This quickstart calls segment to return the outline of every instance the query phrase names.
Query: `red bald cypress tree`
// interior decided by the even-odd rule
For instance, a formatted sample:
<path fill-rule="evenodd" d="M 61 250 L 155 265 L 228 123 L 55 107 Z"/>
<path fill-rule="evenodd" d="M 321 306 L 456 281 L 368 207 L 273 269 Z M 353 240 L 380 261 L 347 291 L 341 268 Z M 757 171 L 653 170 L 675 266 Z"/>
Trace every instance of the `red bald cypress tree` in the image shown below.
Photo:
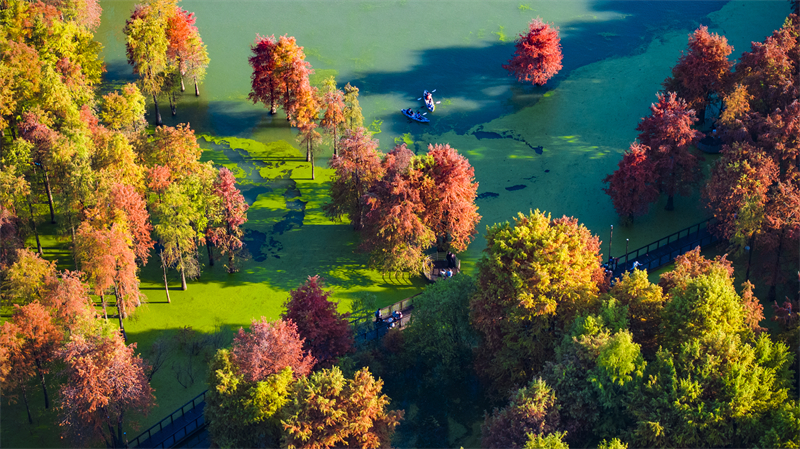
<path fill-rule="evenodd" d="M 442 240 L 447 248 L 457 252 L 465 251 L 477 232 L 476 227 L 481 218 L 477 211 L 475 200 L 477 196 L 478 183 L 475 182 L 474 169 L 466 158 L 447 144 L 437 144 L 428 146 L 427 159 L 432 160 L 432 164 L 425 164 L 423 169 L 426 175 L 432 181 L 424 184 L 428 188 L 422 192 L 425 210 L 423 219 L 438 239 Z"/>
<path fill-rule="evenodd" d="M 248 382 L 259 382 L 274 374 L 278 373 L 289 366 L 295 378 L 303 377 L 309 374 L 316 360 L 312 355 L 303 350 L 304 341 L 297 331 L 297 327 L 293 322 L 280 320 L 268 323 L 263 316 L 260 321 L 253 319 L 248 333 L 241 327 L 233 342 L 231 352 L 231 360 L 239 368 L 240 372 Z"/>
<path fill-rule="evenodd" d="M 513 58 L 503 68 L 507 69 L 518 81 L 531 82 L 535 85 L 543 85 L 563 68 L 561 63 L 563 58 L 560 41 L 558 34 L 558 28 L 543 22 L 541 18 L 535 18 L 529 25 L 529 30 L 527 34 L 521 34 L 516 41 L 516 48 Z"/>
<path fill-rule="evenodd" d="M 248 60 L 253 70 L 251 77 L 251 91 L 247 97 L 255 103 L 262 102 L 265 106 L 269 104 L 270 114 L 274 115 L 277 111 L 277 107 L 280 101 L 282 89 L 282 82 L 277 71 L 278 65 L 278 61 L 275 54 L 277 42 L 274 35 L 266 37 L 257 35 L 255 42 L 251 47 L 253 55 Z"/>
<path fill-rule="evenodd" d="M 240 191 L 235 185 L 236 181 L 234 176 L 228 168 L 221 168 L 213 185 L 213 194 L 218 200 L 212 210 L 212 216 L 209 221 L 210 226 L 207 231 L 207 240 L 219 248 L 223 254 L 227 254 L 229 261 L 227 267 L 229 274 L 238 271 L 234 258 L 238 251 L 243 245 L 241 238 L 243 234 L 241 227 L 247 220 L 246 212 L 249 207 Z"/>
<path fill-rule="evenodd" d="M 716 95 L 719 99 L 728 91 L 731 79 L 731 69 L 733 65 L 728 58 L 734 48 L 728 44 L 726 38 L 715 33 L 709 33 L 707 26 L 702 26 L 689 35 L 688 51 L 681 56 L 677 64 L 672 70 L 672 77 L 667 78 L 663 84 L 666 90 L 675 92 L 688 103 L 689 107 L 697 111 L 700 124 L 704 121 L 706 108 L 712 100 L 712 96 Z"/>
<path fill-rule="evenodd" d="M 108 447 L 125 447 L 127 443 L 123 432 L 129 416 L 146 415 L 154 403 L 155 397 L 146 375 L 146 362 L 134 354 L 135 344 L 127 346 L 118 334 L 108 336 L 75 334 L 59 354 L 66 366 L 65 372 L 67 380 L 60 389 L 59 425 L 63 428 L 63 435 L 77 445 L 86 446 L 98 440 L 103 440 Z"/>
<path fill-rule="evenodd" d="M 337 311 L 338 303 L 334 302 L 329 299 L 331 292 L 322 290 L 322 279 L 318 276 L 309 277 L 307 282 L 297 289 L 290 292 L 290 298 L 284 305 L 287 309 L 281 316 L 282 320 L 290 321 L 296 324 L 299 336 L 304 339 L 303 349 L 310 352 L 317 360 L 316 367 L 328 368 L 335 364 L 338 358 L 352 351 L 354 340 L 351 328 L 348 321 L 349 313 L 341 314 Z"/>
<path fill-rule="evenodd" d="M 656 178 L 655 165 L 649 157 L 650 148 L 637 142 L 633 142 L 618 165 L 618 169 L 602 181 L 609 186 L 603 189 L 611 198 L 615 209 L 618 215 L 625 220 L 632 222 L 634 217 L 646 214 L 649 208 L 650 204 L 658 200 L 659 192 L 657 185 L 654 181 Z"/>
<path fill-rule="evenodd" d="M 666 210 L 674 210 L 673 199 L 675 194 L 689 195 L 691 187 L 699 183 L 701 175 L 698 157 L 689 151 L 689 146 L 697 142 L 704 135 L 691 127 L 696 122 L 695 111 L 689 108 L 685 101 L 673 92 L 665 94 L 657 94 L 658 102 L 651 105 L 651 115 L 642 119 L 637 128 L 639 132 L 638 141 L 651 149 L 649 158 L 654 164 L 660 191 L 668 196 Z"/>
<path fill-rule="evenodd" d="M 15 304 L 15 310 L 12 319 L 21 340 L 19 348 L 20 353 L 15 356 L 25 358 L 17 366 L 21 368 L 26 368 L 20 375 L 29 377 L 38 376 L 44 394 L 45 408 L 49 408 L 49 397 L 46 386 L 45 375 L 49 373 L 58 346 L 64 337 L 55 325 L 49 312 L 38 300 L 21 307 Z"/>

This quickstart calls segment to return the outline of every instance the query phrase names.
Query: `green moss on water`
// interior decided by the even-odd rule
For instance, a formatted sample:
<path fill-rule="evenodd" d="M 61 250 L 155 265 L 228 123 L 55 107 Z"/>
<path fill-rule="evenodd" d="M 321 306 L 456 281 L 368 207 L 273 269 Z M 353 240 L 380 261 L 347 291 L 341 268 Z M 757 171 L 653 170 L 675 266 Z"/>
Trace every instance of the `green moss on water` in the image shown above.
<path fill-rule="evenodd" d="M 374 136 L 380 133 L 381 133 L 381 125 L 383 124 L 383 120 L 377 119 L 375 119 L 367 128 L 367 130 L 370 134 Z"/>
<path fill-rule="evenodd" d="M 404 134 L 400 136 L 395 138 L 394 141 L 395 145 L 405 144 L 410 147 L 414 145 L 413 135 L 410 133 L 404 133 Z"/>
<path fill-rule="evenodd" d="M 521 4 L 517 7 L 520 12 L 531 11 L 534 9 L 529 5 L 527 4 Z"/>
<path fill-rule="evenodd" d="M 498 36 L 498 40 L 501 42 L 507 42 L 509 41 L 507 36 L 504 31 L 505 26 L 499 26 L 499 30 L 491 33 L 497 36 Z"/>

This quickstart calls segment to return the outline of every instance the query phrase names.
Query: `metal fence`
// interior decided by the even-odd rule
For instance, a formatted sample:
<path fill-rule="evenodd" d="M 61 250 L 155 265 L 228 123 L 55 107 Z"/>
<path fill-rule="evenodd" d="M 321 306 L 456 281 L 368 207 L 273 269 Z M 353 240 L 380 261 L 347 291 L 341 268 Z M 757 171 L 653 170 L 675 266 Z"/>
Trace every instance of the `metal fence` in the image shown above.
<path fill-rule="evenodd" d="M 173 447 L 205 425 L 203 407 L 208 390 L 205 390 L 180 408 L 127 443 L 127 447 L 165 448 Z"/>
<path fill-rule="evenodd" d="M 676 257 L 694 249 L 698 246 L 702 247 L 716 242 L 720 239 L 710 232 L 709 226 L 713 225 L 714 217 L 699 223 L 688 227 L 647 245 L 630 252 L 616 259 L 616 263 L 613 269 L 616 274 L 631 269 L 634 262 L 638 261 L 640 268 L 650 271 L 661 267 L 673 261 Z"/>

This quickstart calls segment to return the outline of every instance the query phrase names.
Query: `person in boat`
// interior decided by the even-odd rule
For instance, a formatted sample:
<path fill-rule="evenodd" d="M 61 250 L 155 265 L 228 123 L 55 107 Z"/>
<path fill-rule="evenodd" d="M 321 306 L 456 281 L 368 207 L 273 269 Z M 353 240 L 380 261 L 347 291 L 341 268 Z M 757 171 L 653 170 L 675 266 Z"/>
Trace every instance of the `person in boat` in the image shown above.
<path fill-rule="evenodd" d="M 427 92 L 426 95 L 425 99 L 426 103 L 430 103 L 432 100 L 432 96 L 431 92 Z"/>

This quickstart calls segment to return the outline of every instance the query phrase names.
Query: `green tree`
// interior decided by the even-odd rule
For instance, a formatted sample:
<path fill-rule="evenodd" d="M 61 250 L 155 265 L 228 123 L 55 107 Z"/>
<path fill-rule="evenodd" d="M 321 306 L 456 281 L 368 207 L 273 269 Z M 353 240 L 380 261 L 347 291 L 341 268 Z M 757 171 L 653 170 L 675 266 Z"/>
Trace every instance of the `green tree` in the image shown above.
<path fill-rule="evenodd" d="M 614 437 L 629 426 L 632 420 L 625 407 L 640 384 L 646 364 L 641 354 L 640 346 L 633 342 L 633 337 L 627 329 L 627 308 L 610 299 L 604 303 L 599 314 L 576 318 L 571 329 L 557 349 L 555 361 L 548 361 L 541 375 L 554 389 L 561 407 L 562 428 L 568 431 L 570 441 L 583 445 L 589 444 L 596 437 Z"/>
<path fill-rule="evenodd" d="M 563 441 L 568 432 L 553 432 L 555 433 L 550 433 L 543 436 L 539 434 L 529 434 L 527 443 L 525 444 L 524 449 L 569 449 L 569 445 Z"/>
<path fill-rule="evenodd" d="M 413 324 L 404 330 L 404 351 L 413 357 L 415 365 L 415 383 L 426 383 L 431 387 L 443 388 L 447 385 L 457 385 L 464 382 L 471 368 L 473 347 L 477 346 L 478 338 L 469 321 L 469 302 L 476 289 L 474 279 L 464 273 L 445 282 L 438 282 L 429 286 L 419 295 L 413 298 Z"/>
<path fill-rule="evenodd" d="M 141 89 L 144 93 L 152 95 L 154 103 L 156 119 L 156 125 L 161 126 L 163 122 L 158 108 L 157 96 L 161 93 L 168 66 L 167 49 L 169 44 L 166 32 L 168 25 L 168 18 L 173 13 L 176 6 L 176 0 L 152 0 L 147 3 L 136 5 L 131 17 L 127 20 L 123 32 L 126 36 L 126 47 L 128 63 L 133 66 L 134 71 L 138 76 Z"/>
<path fill-rule="evenodd" d="M 233 362 L 229 350 L 221 349 L 215 355 L 209 366 L 209 392 L 206 398 L 205 416 L 209 426 L 209 434 L 212 441 L 219 447 L 276 447 L 280 444 L 282 409 L 290 400 L 290 388 L 293 382 L 292 368 L 288 367 L 259 381 L 247 381 L 237 365 Z"/>
<path fill-rule="evenodd" d="M 354 131 L 360 128 L 363 128 L 363 114 L 358 99 L 359 93 L 359 89 L 349 83 L 347 83 L 344 88 L 344 95 L 343 99 L 345 104 L 344 113 L 344 124 L 345 128 Z"/>
<path fill-rule="evenodd" d="M 494 408 L 492 415 L 486 414 L 482 429 L 482 446 L 488 448 L 522 448 L 527 438 L 533 435 L 542 435 L 555 431 L 559 426 L 559 407 L 556 401 L 556 396 L 552 389 L 540 378 L 531 381 L 529 385 L 518 390 L 510 397 L 508 405 L 502 409 Z"/>
<path fill-rule="evenodd" d="M 615 284 L 605 297 L 611 297 L 627 308 L 627 314 L 628 326 L 634 341 L 640 345 L 645 356 L 653 357 L 662 340 L 662 319 L 661 314 L 665 300 L 662 288 L 650 282 L 646 270 L 635 270 L 631 273 L 625 273 Z"/>
<path fill-rule="evenodd" d="M 477 292 L 471 302 L 471 322 L 483 340 L 476 353 L 476 367 L 479 374 L 495 392 L 507 391 L 524 383 L 551 357 L 555 344 L 553 330 L 567 328 L 579 313 L 596 307 L 598 300 L 598 284 L 604 276 L 600 267 L 599 240 L 573 218 L 565 217 L 556 220 L 538 210 L 526 216 L 520 213 L 513 226 L 507 222 L 490 227 L 486 234 L 487 248 L 478 266 Z"/>

